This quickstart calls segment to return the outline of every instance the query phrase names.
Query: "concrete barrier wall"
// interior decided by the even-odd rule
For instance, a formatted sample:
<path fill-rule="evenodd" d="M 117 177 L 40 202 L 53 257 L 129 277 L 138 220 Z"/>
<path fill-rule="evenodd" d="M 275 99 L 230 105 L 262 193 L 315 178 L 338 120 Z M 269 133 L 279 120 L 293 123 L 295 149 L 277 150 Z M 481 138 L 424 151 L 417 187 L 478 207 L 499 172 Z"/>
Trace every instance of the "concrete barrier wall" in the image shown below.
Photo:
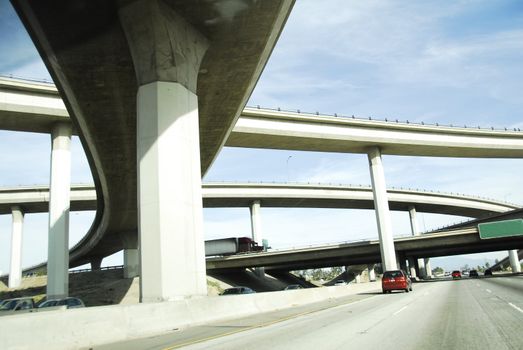
<path fill-rule="evenodd" d="M 120 305 L 53 311 L 9 316 L 0 318 L 0 349 L 75 349 L 88 348 L 92 346 L 166 333 L 181 328 L 209 323 L 215 321 L 235 318 L 317 302 L 379 288 L 378 283 L 366 283 L 366 284 L 308 289 L 278 292 L 198 298 L 171 302 L 128 305 Z"/>

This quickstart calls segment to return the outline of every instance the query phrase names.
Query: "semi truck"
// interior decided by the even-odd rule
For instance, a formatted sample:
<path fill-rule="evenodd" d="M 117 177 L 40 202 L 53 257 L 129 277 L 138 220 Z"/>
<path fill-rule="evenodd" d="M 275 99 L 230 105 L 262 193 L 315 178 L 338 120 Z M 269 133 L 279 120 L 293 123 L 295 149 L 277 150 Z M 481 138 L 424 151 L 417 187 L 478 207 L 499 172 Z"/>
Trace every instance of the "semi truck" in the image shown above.
<path fill-rule="evenodd" d="M 231 255 L 243 253 L 254 252 L 258 252 L 263 251 L 264 247 L 259 245 L 255 241 L 248 237 L 229 237 L 231 238 L 226 238 L 210 240 L 205 240 L 205 256 L 218 256 Z"/>

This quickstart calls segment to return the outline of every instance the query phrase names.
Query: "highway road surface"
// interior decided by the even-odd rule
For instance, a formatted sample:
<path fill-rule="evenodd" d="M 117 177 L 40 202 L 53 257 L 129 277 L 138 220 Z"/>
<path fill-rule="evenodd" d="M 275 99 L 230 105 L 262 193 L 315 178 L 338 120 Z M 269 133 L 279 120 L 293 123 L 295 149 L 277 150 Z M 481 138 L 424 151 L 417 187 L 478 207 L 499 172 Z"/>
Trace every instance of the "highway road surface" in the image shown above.
<path fill-rule="evenodd" d="M 356 295 L 347 298 L 306 307 L 182 330 L 167 335 L 98 347 L 94 349 L 210 349 L 214 350 L 257 349 L 277 350 L 302 349 L 327 350 L 336 349 L 476 349 L 523 349 L 523 276 L 449 280 L 414 284 L 414 291 L 410 293 L 399 292 L 385 295 L 378 292 Z M 351 288 L 349 284 L 335 288 Z"/>

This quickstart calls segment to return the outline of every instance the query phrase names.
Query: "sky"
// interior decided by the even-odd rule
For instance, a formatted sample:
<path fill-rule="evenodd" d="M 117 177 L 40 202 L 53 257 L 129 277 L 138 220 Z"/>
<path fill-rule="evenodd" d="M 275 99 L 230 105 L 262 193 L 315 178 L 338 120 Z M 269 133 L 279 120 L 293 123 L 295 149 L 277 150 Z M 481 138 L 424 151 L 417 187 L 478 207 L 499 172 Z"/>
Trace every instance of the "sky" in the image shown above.
<path fill-rule="evenodd" d="M 440 1 L 400 1 L 298 0 L 275 48 L 247 105 L 303 111 L 418 122 L 502 128 L 523 128 L 523 2 L 518 0 L 490 1 L 486 0 Z M 367 155 L 235 148 L 224 148 L 205 177 L 204 182 L 224 181 L 233 182 L 251 181 L 350 184 L 370 185 Z M 387 186 L 423 189 L 483 196 L 523 205 L 522 159 L 471 159 L 392 156 L 384 155 L 383 160 Z M 273 248 L 282 248 L 378 238 L 375 216 L 372 210 L 262 208 L 262 232 Z M 0 187 L 40 185 L 49 183 L 50 135 L 0 131 Z M 0 0 L 0 75 L 51 81 L 51 79 L 35 48 L 8 1 Z M 250 235 L 249 212 L 247 208 L 204 209 L 205 239 Z M 47 260 L 47 214 L 27 214 L 24 219 L 23 266 L 28 266 Z M 79 139 L 72 137 L 72 183 L 92 183 L 92 178 Z M 9 267 L 11 216 L 0 214 L 0 271 L 7 272 Z M 506 251 L 453 258 L 433 258 L 432 267 L 440 265 L 452 269 L 470 258 L 472 267 L 489 259 L 506 257 Z M 95 212 L 75 212 L 71 214 L 70 245 L 76 243 L 90 227 Z M 455 216 L 420 213 L 418 217 L 420 229 L 424 231 L 465 219 Z M 408 213 L 392 212 L 393 231 L 396 236 L 411 234 Z M 103 265 L 122 264 L 121 253 L 104 260 Z"/>

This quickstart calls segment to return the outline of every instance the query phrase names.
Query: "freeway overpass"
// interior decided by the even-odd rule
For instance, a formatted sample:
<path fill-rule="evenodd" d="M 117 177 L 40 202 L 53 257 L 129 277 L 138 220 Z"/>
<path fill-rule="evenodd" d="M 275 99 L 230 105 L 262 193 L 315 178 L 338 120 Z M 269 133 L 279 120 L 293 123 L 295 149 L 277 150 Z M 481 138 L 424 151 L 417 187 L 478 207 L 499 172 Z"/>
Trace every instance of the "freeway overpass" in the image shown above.
<path fill-rule="evenodd" d="M 523 136 L 518 130 L 497 130 L 402 123 L 395 121 L 380 121 L 269 110 L 254 108 L 245 108 L 224 145 L 239 147 L 253 147 L 317 151 L 365 153 L 370 146 L 378 145 L 382 154 L 420 155 L 463 157 L 521 157 L 523 153 Z M 3 78 L 0 82 L 0 127 L 11 130 L 45 132 L 50 132 L 50 122 L 67 121 L 67 112 L 55 87 L 49 84 L 41 84 Z M 84 240 L 71 251 L 71 266 L 76 266 L 91 261 L 92 257 L 107 256 L 121 249 L 125 242 L 120 235 L 109 235 L 104 238 L 109 244 L 98 244 L 85 254 L 81 253 L 83 246 L 93 246 L 92 242 L 98 234 L 96 224 Z M 418 200 L 417 210 L 436 211 L 434 208 L 420 209 Z M 479 212 L 466 214 L 466 216 L 479 217 Z M 241 206 L 248 206 L 247 199 Z M 446 213 L 453 214 L 453 210 L 449 209 Z M 280 201 L 280 205 L 290 205 Z M 319 206 L 309 201 L 311 206 Z M 127 235 L 132 234 L 129 228 Z"/>
<path fill-rule="evenodd" d="M 523 132 L 516 129 L 495 130 L 488 128 L 431 125 L 401 122 L 394 120 L 385 121 L 348 117 L 255 108 L 244 108 L 225 142 L 225 146 L 236 147 L 283 149 L 292 150 L 352 153 L 367 153 L 369 147 L 378 146 L 383 154 L 417 156 L 457 157 L 480 158 L 523 158 Z M 58 91 L 54 85 L 4 77 L 0 77 L 0 129 L 16 131 L 50 133 L 55 122 L 69 122 L 68 113 Z"/>
<path fill-rule="evenodd" d="M 370 240 L 347 243 L 343 243 L 276 251 L 212 258 L 207 258 L 207 270 L 258 267 L 263 267 L 267 269 L 286 270 L 296 270 L 325 267 L 354 265 L 376 263 L 380 262 L 380 253 L 379 240 Z M 523 236 L 509 237 L 485 240 L 480 239 L 477 227 L 471 227 L 458 230 L 449 230 L 444 232 L 405 237 L 395 238 L 394 243 L 397 254 L 403 258 L 433 257 L 475 253 L 514 249 L 514 247 L 523 248 Z"/>
<path fill-rule="evenodd" d="M 260 200 L 263 207 L 328 208 L 374 209 L 371 187 L 312 184 L 240 183 L 204 183 L 202 187 L 203 205 L 208 208 L 219 207 L 250 207 L 254 201 Z M 423 212 L 471 217 L 483 217 L 511 211 L 520 207 L 516 205 L 484 198 L 456 194 L 432 192 L 412 189 L 388 189 L 389 206 L 391 210 L 407 211 L 414 206 L 418 212 Z M 0 214 L 10 214 L 13 206 L 19 206 L 24 213 L 48 212 L 49 190 L 48 186 L 37 186 L 33 187 L 0 188 Z M 97 210 L 96 192 L 93 185 L 72 185 L 71 190 L 71 211 Z"/>

